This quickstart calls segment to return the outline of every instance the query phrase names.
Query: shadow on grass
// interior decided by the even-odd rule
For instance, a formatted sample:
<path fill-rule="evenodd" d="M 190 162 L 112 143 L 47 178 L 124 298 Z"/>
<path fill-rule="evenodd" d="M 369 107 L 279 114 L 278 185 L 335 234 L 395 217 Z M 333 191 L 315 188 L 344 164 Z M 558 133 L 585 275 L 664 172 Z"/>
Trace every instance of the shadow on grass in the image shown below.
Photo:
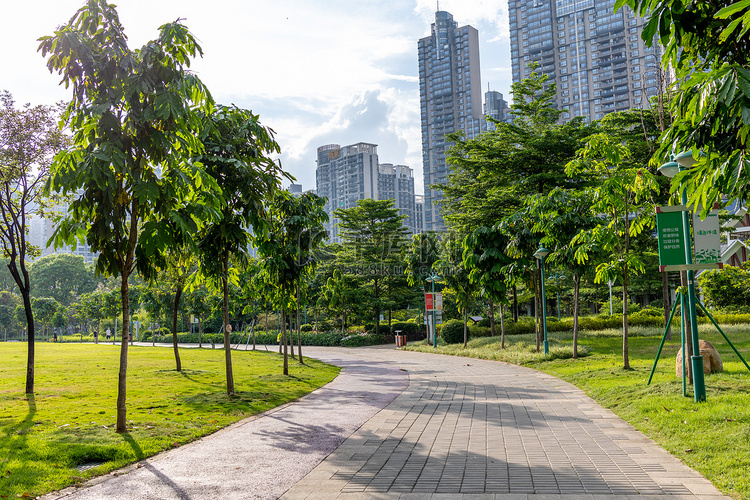
<path fill-rule="evenodd" d="M 145 456 L 140 446 L 132 435 L 128 431 L 120 434 L 124 441 L 130 446 L 138 460 L 141 460 L 145 458 Z"/>

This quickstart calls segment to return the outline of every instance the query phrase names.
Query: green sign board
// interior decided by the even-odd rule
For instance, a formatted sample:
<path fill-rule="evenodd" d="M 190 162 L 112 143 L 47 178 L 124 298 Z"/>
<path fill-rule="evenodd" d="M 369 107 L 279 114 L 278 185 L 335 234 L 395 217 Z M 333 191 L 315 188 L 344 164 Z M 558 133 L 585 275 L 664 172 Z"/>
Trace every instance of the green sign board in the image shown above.
<path fill-rule="evenodd" d="M 681 265 L 686 264 L 684 231 L 683 226 L 682 212 L 678 211 L 657 213 L 657 229 L 659 249 L 659 261 L 660 265 Z"/>

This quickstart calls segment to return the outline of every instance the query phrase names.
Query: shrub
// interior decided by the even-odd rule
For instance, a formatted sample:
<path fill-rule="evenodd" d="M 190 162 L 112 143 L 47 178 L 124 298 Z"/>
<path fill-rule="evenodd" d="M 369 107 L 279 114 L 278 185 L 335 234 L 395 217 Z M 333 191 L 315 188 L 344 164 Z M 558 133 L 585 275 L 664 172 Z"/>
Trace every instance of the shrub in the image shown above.
<path fill-rule="evenodd" d="M 391 330 L 393 334 L 397 331 L 401 331 L 402 334 L 406 334 L 405 330 L 406 328 L 407 323 L 399 321 L 400 322 L 396 322 L 392 323 Z"/>
<path fill-rule="evenodd" d="M 464 337 L 464 324 L 461 320 L 452 319 L 445 323 L 442 328 L 440 334 L 444 341 L 449 344 L 463 343 Z"/>
<path fill-rule="evenodd" d="M 420 325 L 415 322 L 407 322 L 402 325 L 404 326 L 403 327 L 402 334 L 409 335 L 417 335 L 420 331 Z"/>
<path fill-rule="evenodd" d="M 355 347 L 386 344 L 385 335 L 378 335 L 367 333 L 359 333 L 357 334 L 344 337 L 340 340 L 340 345 L 344 347 Z"/>
<path fill-rule="evenodd" d="M 302 324 L 300 328 L 302 332 L 308 332 L 313 331 L 313 326 L 309 324 Z"/>
<path fill-rule="evenodd" d="M 386 324 L 381 324 L 379 327 L 379 331 L 381 335 L 386 335 L 390 333 L 390 330 L 388 325 Z M 374 334 L 374 330 L 373 328 L 373 332 Z"/>
<path fill-rule="evenodd" d="M 483 327 L 491 327 L 491 325 L 490 318 L 488 317 L 486 318 L 484 318 L 478 322 L 478 326 Z"/>
<path fill-rule="evenodd" d="M 482 326 L 480 321 L 480 324 L 474 325 L 469 325 L 469 333 L 471 338 L 484 337 L 491 337 L 491 328 L 488 326 Z M 461 334 L 461 338 L 463 341 L 463 331 Z M 499 329 L 499 324 L 495 327 Z"/>

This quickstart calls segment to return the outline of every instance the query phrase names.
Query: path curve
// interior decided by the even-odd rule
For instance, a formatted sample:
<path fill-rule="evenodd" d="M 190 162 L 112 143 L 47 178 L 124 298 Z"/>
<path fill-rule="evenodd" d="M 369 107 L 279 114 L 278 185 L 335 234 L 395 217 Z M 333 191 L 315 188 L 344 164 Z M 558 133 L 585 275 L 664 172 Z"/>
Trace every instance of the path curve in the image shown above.
<path fill-rule="evenodd" d="M 621 499 L 657 497 L 715 499 L 726 498 L 707 480 L 569 383 L 532 369 L 499 362 L 413 352 L 380 347 L 356 349 L 305 347 L 303 354 L 343 367 L 341 374 L 332 383 L 295 402 L 238 423 L 193 443 L 143 461 L 114 478 L 112 474 L 92 481 L 81 488 L 64 490 L 44 499 L 249 499 L 286 499 L 385 498 L 420 499 L 457 498 L 534 499 Z"/>

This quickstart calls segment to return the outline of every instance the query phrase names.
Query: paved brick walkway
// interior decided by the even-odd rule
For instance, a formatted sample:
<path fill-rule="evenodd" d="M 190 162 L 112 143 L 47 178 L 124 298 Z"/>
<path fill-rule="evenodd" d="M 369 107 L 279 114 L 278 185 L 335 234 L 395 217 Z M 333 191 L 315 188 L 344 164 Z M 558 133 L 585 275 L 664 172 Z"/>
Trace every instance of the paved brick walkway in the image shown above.
<path fill-rule="evenodd" d="M 281 498 L 286 500 L 344 498 L 514 498 L 619 498 L 672 495 L 688 498 L 725 498 L 711 483 L 570 384 L 540 372 L 508 364 L 464 358 L 373 349 L 359 349 L 351 353 L 373 361 L 389 361 L 409 372 L 410 386 L 389 405 L 372 418 Z M 308 349 L 307 354 L 327 360 L 326 352 Z"/>
<path fill-rule="evenodd" d="M 446 500 L 450 499 L 545 500 L 664 499 L 725 499 L 712 484 L 573 386 L 541 372 L 503 363 L 394 350 L 392 346 L 354 349 L 305 347 L 304 354 L 344 367 L 334 382 L 295 402 L 238 423 L 188 445 L 166 452 L 80 486 L 45 495 L 44 500 L 61 499 L 71 500 L 232 499 L 355 499 Z"/>

